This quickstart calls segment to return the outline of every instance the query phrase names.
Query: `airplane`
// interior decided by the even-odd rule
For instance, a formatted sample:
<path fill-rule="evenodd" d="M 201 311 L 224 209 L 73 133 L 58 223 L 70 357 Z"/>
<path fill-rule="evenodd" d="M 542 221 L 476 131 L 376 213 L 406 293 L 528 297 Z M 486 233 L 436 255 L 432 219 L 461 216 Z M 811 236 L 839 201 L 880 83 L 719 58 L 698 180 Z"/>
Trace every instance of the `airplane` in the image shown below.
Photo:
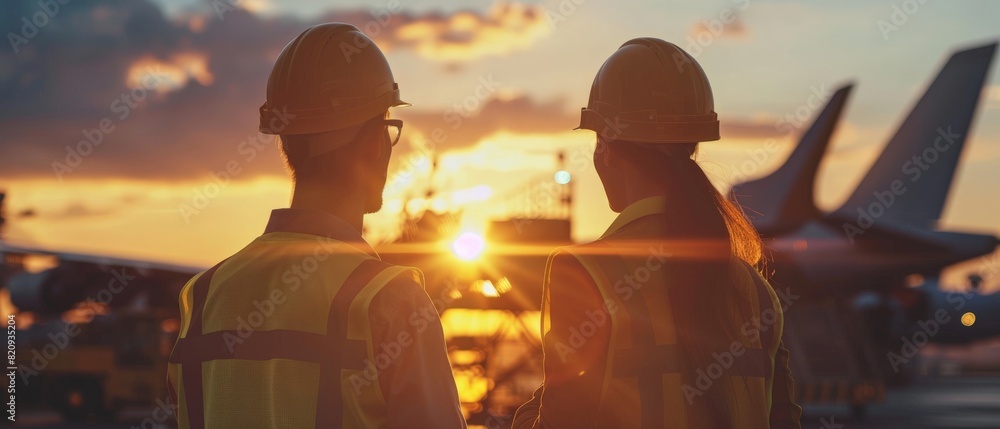
<path fill-rule="evenodd" d="M 735 185 L 730 192 L 732 198 L 744 207 L 759 232 L 773 251 L 773 261 L 769 266 L 775 283 L 789 286 L 811 295 L 848 295 L 864 291 L 876 291 L 883 294 L 911 290 L 907 284 L 911 276 L 935 279 L 945 267 L 994 252 L 1000 243 L 997 237 L 987 234 L 938 230 L 937 224 L 945 205 L 953 177 L 968 136 L 988 70 L 997 47 L 996 42 L 954 53 L 903 122 L 851 196 L 839 208 L 824 214 L 816 206 L 814 192 L 817 171 L 853 85 L 849 84 L 837 90 L 783 165 L 766 177 Z M 997 336 L 1000 331 L 984 332 L 985 336 Z M 925 294 L 932 294 L 932 289 L 918 289 Z"/>
<path fill-rule="evenodd" d="M 940 290 L 937 280 L 945 267 L 995 252 L 1000 240 L 992 234 L 940 230 L 938 226 L 997 46 L 996 42 L 955 52 L 914 106 L 850 197 L 840 207 L 825 214 L 816 205 L 814 192 L 817 172 L 854 84 L 846 84 L 835 92 L 784 163 L 770 175 L 732 186 L 729 198 L 742 205 L 772 255 L 765 268 L 774 286 L 799 300 L 786 303 L 784 340 L 792 352 L 792 368 L 803 405 L 834 402 L 849 404 L 853 417 L 864 417 L 868 403 L 882 399 L 886 385 L 908 383 L 920 346 L 928 343 L 963 344 L 1000 336 L 1000 324 L 992 317 L 1000 308 L 1000 294 L 982 295 L 974 288 L 964 294 Z"/>

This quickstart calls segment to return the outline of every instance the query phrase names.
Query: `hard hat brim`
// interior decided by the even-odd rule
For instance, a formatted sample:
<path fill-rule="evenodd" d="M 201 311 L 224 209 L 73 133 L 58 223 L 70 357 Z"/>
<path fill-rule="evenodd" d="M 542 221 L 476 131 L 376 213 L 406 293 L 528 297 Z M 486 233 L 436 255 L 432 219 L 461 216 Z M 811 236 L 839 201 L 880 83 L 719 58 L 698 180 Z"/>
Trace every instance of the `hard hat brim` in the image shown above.
<path fill-rule="evenodd" d="M 714 113 L 706 115 L 678 116 L 671 117 L 667 120 L 652 122 L 623 118 L 619 115 L 613 119 L 607 118 L 595 110 L 583 108 L 581 112 L 581 124 L 573 130 L 585 129 L 594 131 L 609 141 L 619 140 L 654 144 L 687 143 L 720 140 L 719 127 L 719 121 Z"/>
<path fill-rule="evenodd" d="M 347 128 L 365 122 L 392 107 L 410 106 L 411 104 L 400 99 L 398 88 L 385 93 L 365 104 L 348 110 L 342 109 L 335 106 L 313 109 L 290 110 L 286 109 L 278 109 L 265 103 L 259 108 L 260 118 L 260 132 L 265 134 L 278 135 L 285 134 L 289 135 L 322 133 Z"/>

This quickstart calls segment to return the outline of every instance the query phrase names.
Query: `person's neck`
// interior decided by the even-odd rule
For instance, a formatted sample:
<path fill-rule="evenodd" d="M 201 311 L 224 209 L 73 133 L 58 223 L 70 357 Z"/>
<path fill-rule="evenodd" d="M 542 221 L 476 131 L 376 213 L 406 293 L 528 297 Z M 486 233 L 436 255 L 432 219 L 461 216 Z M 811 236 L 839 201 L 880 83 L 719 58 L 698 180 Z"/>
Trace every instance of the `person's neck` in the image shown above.
<path fill-rule="evenodd" d="M 668 197 L 667 193 L 661 189 L 629 189 L 626 193 L 625 200 L 626 206 L 630 205 L 641 200 L 652 197 Z"/>
<path fill-rule="evenodd" d="M 652 197 L 666 197 L 670 198 L 671 196 L 664 184 L 660 182 L 640 174 L 631 174 L 627 179 L 627 183 L 624 190 L 624 202 L 626 207 L 641 200 Z"/>
<path fill-rule="evenodd" d="M 356 192 L 344 194 L 333 192 L 329 190 L 320 191 L 313 188 L 296 186 L 294 190 L 290 208 L 308 210 L 318 210 L 341 218 L 353 227 L 360 233 L 363 229 L 363 220 L 365 211 L 364 204 L 364 198 Z"/>

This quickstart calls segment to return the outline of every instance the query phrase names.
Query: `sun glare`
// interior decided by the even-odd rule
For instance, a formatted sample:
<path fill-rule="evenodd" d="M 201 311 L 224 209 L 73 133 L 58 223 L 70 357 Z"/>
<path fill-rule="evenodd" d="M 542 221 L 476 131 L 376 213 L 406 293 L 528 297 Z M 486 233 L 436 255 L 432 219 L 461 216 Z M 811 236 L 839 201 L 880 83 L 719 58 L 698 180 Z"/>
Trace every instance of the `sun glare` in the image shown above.
<path fill-rule="evenodd" d="M 471 261 L 477 259 L 485 249 L 486 243 L 482 235 L 472 232 L 465 232 L 458 236 L 454 241 L 451 246 L 454 255 L 460 259 L 467 261 Z"/>

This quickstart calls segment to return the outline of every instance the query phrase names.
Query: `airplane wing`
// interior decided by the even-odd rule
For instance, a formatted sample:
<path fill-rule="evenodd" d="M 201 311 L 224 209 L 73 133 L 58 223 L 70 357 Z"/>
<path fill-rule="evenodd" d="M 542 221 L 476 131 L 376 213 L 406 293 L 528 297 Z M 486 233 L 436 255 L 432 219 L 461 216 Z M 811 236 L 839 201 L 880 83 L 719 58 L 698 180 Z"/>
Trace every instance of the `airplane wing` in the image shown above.
<path fill-rule="evenodd" d="M 157 270 L 189 275 L 194 275 L 208 268 L 151 261 L 129 259 L 99 255 L 64 252 L 47 249 L 13 246 L 0 241 L 0 254 L 25 254 L 48 255 L 55 256 L 59 261 L 73 262 L 103 266 L 125 267 L 132 268 L 138 271 Z"/>
<path fill-rule="evenodd" d="M 97 255 L 56 251 L 47 249 L 15 246 L 0 241 L 0 258 L 15 255 L 49 255 L 58 259 L 58 265 L 36 272 L 20 271 L 5 272 L 6 266 L 0 265 L 0 285 L 9 291 L 11 303 L 21 311 L 29 311 L 48 316 L 58 315 L 88 298 L 105 299 L 107 304 L 116 307 L 153 309 L 176 309 L 178 295 L 182 286 L 193 275 L 205 269 L 200 267 Z M 118 289 L 111 289 L 112 284 L 119 285 Z"/>
<path fill-rule="evenodd" d="M 884 236 L 892 236 L 893 240 L 875 240 L 894 243 L 904 243 L 911 251 L 919 248 L 930 249 L 948 253 L 953 262 L 958 262 L 993 252 L 1000 244 L 1000 240 L 992 234 L 982 234 L 966 232 L 946 231 L 940 231 L 909 225 L 904 223 L 886 222 L 880 222 L 864 232 L 865 234 L 872 233 Z M 935 260 L 939 260 L 940 256 L 934 256 Z"/>

